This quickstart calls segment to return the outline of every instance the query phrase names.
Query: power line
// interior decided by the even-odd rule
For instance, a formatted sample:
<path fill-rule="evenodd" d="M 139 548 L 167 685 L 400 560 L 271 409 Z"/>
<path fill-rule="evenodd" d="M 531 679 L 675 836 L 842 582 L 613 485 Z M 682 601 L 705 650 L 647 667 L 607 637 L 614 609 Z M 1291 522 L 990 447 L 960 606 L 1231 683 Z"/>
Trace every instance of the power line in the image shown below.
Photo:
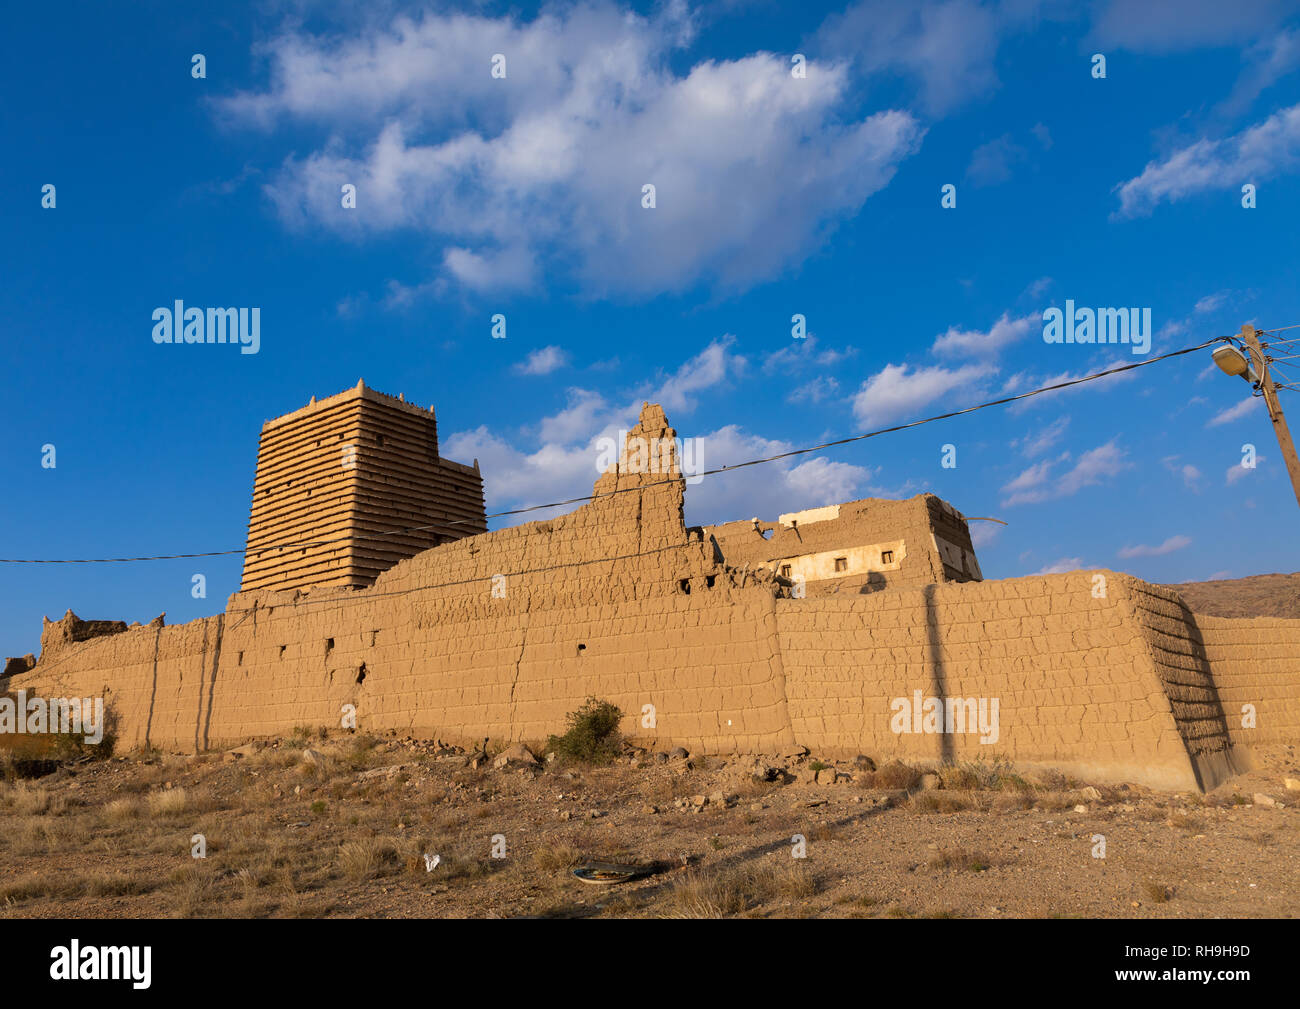
<path fill-rule="evenodd" d="M 1219 336 L 1194 346 L 1173 351 L 1137 362 L 1109 369 L 954 411 L 819 444 L 690 474 L 693 478 L 715 475 L 838 447 L 1003 405 L 1121 373 L 1201 350 L 1215 343 L 1230 341 L 1231 337 Z M 0 564 L 66 564 L 121 563 L 223 556 L 249 553 L 247 548 L 135 557 L 64 559 L 22 559 L 0 558 Z M 408 527 L 363 535 L 347 535 L 321 540 L 292 542 L 266 547 L 252 552 L 258 555 L 272 551 L 326 546 L 334 543 L 370 540 L 467 524 L 468 520 L 449 520 L 444 522 Z M 654 487 L 677 483 L 681 476 L 595 494 L 487 514 L 484 519 L 507 517 L 598 500 L 624 493 L 644 491 Z"/>

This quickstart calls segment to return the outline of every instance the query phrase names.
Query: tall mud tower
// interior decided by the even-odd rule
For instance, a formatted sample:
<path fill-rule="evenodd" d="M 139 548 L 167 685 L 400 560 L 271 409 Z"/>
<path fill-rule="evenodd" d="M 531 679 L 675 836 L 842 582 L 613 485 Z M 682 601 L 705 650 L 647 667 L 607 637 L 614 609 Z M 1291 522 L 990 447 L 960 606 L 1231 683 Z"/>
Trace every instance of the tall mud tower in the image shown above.
<path fill-rule="evenodd" d="M 446 542 L 487 531 L 484 500 L 477 460 L 470 466 L 440 458 L 434 411 L 367 388 L 362 381 L 356 387 L 264 423 L 261 433 L 241 591 L 295 589 L 317 586 L 365 587 L 399 561 Z"/>

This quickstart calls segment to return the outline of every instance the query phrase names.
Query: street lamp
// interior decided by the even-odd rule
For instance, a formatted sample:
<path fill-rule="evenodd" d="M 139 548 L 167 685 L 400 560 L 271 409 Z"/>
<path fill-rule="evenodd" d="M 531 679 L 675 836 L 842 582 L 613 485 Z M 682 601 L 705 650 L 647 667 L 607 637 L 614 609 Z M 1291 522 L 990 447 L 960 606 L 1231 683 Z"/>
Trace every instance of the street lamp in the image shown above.
<path fill-rule="evenodd" d="M 1298 503 L 1300 503 L 1300 459 L 1282 411 L 1257 330 L 1247 323 L 1241 327 L 1241 338 L 1250 354 L 1249 358 L 1235 347 L 1226 344 L 1214 350 L 1212 356 L 1217 366 L 1226 374 L 1239 376 L 1250 382 L 1262 395 Z M 1251 364 L 1256 362 L 1261 366 L 1258 375 Z"/>
<path fill-rule="evenodd" d="M 1227 344 L 1216 349 L 1212 353 L 1213 360 L 1224 373 L 1230 376 L 1240 376 L 1255 385 L 1259 380 L 1245 355 L 1235 347 Z"/>

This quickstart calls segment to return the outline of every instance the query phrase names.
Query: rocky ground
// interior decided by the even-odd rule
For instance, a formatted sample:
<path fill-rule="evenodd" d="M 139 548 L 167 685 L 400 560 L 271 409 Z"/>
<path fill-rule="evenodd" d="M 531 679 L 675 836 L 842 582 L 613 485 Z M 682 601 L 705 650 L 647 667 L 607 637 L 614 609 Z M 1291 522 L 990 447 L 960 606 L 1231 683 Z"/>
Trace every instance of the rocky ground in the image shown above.
<path fill-rule="evenodd" d="M 477 755 L 436 743 L 342 735 L 326 740 L 304 733 L 272 744 L 194 757 L 157 753 L 67 766 L 38 779 L 0 785 L 0 913 L 7 917 L 304 916 L 445 917 L 1291 917 L 1300 909 L 1300 757 L 1291 746 L 1255 753 L 1257 769 L 1205 796 L 1071 781 L 1055 774 L 1023 775 L 1010 766 L 962 764 L 928 776 L 899 764 L 823 763 L 804 753 L 726 758 L 629 751 L 607 767 L 535 761 L 528 753 Z M 571 869 L 589 859 L 636 863 L 654 870 L 642 880 L 605 888 L 579 882 Z"/>
<path fill-rule="evenodd" d="M 1173 584 L 1166 586 L 1180 593 L 1189 609 L 1196 613 L 1225 617 L 1279 617 L 1293 619 L 1300 618 L 1300 573 L 1267 574 L 1224 580 Z"/>

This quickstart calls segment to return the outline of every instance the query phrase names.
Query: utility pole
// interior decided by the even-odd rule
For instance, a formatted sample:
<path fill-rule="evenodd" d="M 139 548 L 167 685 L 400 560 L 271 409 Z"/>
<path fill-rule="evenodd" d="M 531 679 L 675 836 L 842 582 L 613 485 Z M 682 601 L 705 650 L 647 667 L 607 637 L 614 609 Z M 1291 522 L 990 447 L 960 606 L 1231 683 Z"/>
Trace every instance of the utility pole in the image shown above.
<path fill-rule="evenodd" d="M 1278 400 L 1276 390 L 1255 328 L 1247 323 L 1241 326 L 1242 338 L 1248 349 L 1251 362 L 1259 378 L 1258 385 L 1261 389 L 1266 406 L 1292 485 L 1298 504 L 1300 504 L 1300 459 Z"/>

